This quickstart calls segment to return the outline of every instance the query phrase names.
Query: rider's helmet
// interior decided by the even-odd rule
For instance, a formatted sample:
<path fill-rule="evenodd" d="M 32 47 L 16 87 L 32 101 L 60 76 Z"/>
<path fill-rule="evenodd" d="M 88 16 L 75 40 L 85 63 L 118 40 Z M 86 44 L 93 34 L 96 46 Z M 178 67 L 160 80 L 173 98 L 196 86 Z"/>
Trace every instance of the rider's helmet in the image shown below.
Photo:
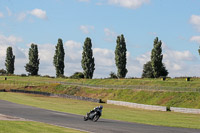
<path fill-rule="evenodd" d="M 98 107 L 101 109 L 103 109 L 103 106 L 101 105 Z"/>

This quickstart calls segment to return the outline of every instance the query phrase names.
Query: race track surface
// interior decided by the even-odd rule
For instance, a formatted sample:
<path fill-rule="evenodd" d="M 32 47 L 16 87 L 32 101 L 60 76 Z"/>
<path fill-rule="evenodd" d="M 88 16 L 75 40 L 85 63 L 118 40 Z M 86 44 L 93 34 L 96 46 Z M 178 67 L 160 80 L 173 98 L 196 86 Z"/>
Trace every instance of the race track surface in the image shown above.
<path fill-rule="evenodd" d="M 31 120 L 47 123 L 65 127 L 73 128 L 90 132 L 101 133 L 200 133 L 199 129 L 176 128 L 172 127 L 168 127 L 156 126 L 141 124 L 133 123 L 118 121 L 103 119 L 100 118 L 98 122 L 87 121 L 83 121 L 83 116 L 59 112 L 48 110 L 38 108 L 19 104 L 12 103 L 7 101 L 0 100 L 0 114 L 3 114 L 12 116 L 19 117 Z"/>

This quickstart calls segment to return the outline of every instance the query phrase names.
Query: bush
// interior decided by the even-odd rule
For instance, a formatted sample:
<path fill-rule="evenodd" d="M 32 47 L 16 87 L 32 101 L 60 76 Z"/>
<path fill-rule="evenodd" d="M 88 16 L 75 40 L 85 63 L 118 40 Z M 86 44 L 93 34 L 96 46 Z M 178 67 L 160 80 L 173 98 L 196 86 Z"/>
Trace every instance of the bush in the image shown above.
<path fill-rule="evenodd" d="M 5 71 L 7 70 L 1 69 L 0 71 L 0 75 L 6 75 L 7 72 Z"/>
<path fill-rule="evenodd" d="M 76 72 L 71 76 L 70 77 L 70 78 L 75 79 L 80 79 L 84 78 L 84 74 L 81 72 Z"/>
<path fill-rule="evenodd" d="M 26 77 L 28 75 L 24 74 L 21 74 L 21 77 Z"/>
<path fill-rule="evenodd" d="M 143 69 L 142 78 L 154 78 L 152 64 L 151 66 L 151 61 L 148 61 L 147 63 L 143 65 Z"/>
<path fill-rule="evenodd" d="M 45 75 L 42 77 L 50 78 L 50 76 L 49 75 Z"/>
<path fill-rule="evenodd" d="M 113 79 L 117 79 L 118 77 L 113 71 L 112 73 L 111 71 L 110 76 L 109 78 Z"/>

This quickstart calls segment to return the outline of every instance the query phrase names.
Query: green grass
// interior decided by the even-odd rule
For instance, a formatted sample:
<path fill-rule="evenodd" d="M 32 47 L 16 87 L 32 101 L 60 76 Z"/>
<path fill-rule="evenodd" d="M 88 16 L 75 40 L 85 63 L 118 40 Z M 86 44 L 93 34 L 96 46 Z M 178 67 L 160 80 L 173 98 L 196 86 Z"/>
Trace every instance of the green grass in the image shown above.
<path fill-rule="evenodd" d="M 185 78 L 177 78 L 175 79 L 167 78 L 166 81 L 161 81 L 161 79 L 160 78 L 156 79 L 74 79 L 56 78 L 51 78 L 35 76 L 26 77 L 16 76 L 0 76 L 0 83 L 4 83 L 4 84 L 8 83 L 13 83 L 32 84 L 46 84 L 49 82 L 53 82 L 58 81 L 74 83 L 86 84 L 95 85 L 130 85 L 149 86 L 168 87 L 175 87 L 180 88 L 178 87 L 193 88 L 200 88 L 200 78 L 191 78 L 191 81 L 187 82 L 186 82 Z M 5 77 L 7 77 L 7 81 L 4 80 Z"/>
<path fill-rule="evenodd" d="M 111 105 L 103 104 L 104 108 L 103 110 L 103 114 L 102 118 L 125 121 L 141 123 L 155 125 L 169 126 L 176 127 L 195 128 L 200 129 L 200 115 L 188 114 L 177 113 L 171 112 L 149 111 L 146 110 L 134 109 L 126 107 Z M 62 112 L 66 112 L 76 114 L 84 115 L 90 110 L 99 105 L 98 103 L 94 103 L 90 102 L 74 100 L 70 99 L 56 98 L 40 96 L 31 95 L 15 93 L 2 93 L 1 91 L 0 95 L 0 99 L 22 104 L 33 106 L 41 108 L 53 110 Z"/>
<path fill-rule="evenodd" d="M 104 85 L 115 85 L 117 86 L 122 85 L 126 86 L 133 85 L 145 87 L 154 86 L 166 87 L 170 90 L 174 90 L 174 88 L 177 90 L 181 90 L 181 88 L 185 88 L 185 90 L 192 90 L 200 87 L 200 78 L 192 78 L 192 81 L 186 82 L 184 78 L 174 79 L 169 78 L 165 81 L 161 81 L 160 79 L 71 79 L 57 78 L 35 77 L 28 77 L 12 76 L 8 76 L 6 81 L 4 80 L 4 76 L 0 76 L 0 89 L 17 89 L 35 91 L 39 91 L 60 94 L 64 94 L 87 97 L 96 98 L 102 99 L 103 101 L 110 100 L 114 100 L 131 102 L 144 104 L 155 105 L 169 106 L 173 107 L 196 108 L 200 108 L 200 92 L 181 92 L 183 91 L 178 92 L 172 91 L 173 92 L 167 91 L 155 91 L 158 89 L 150 90 L 124 89 L 110 89 L 98 88 L 86 87 L 74 85 L 63 85 L 54 82 L 58 81 L 74 83 L 89 84 L 93 86 Z"/>
<path fill-rule="evenodd" d="M 79 96 L 95 98 L 97 98 L 101 99 L 106 102 L 108 100 L 114 100 L 131 102 L 145 104 L 154 105 L 169 106 L 174 107 L 195 108 L 200 108 L 200 93 L 192 92 L 176 92 L 156 91 L 151 91 L 141 90 L 141 91 L 129 89 L 98 89 L 83 87 L 73 86 L 54 84 L 47 86 L 32 87 L 22 88 L 21 89 L 32 91 L 39 91 L 52 93 L 61 94 L 65 94 Z"/>
<path fill-rule="evenodd" d="M 37 122 L 23 121 L 0 121 L 0 133 L 84 133 L 82 132 L 77 130 L 66 128 L 55 126 L 47 124 Z"/>

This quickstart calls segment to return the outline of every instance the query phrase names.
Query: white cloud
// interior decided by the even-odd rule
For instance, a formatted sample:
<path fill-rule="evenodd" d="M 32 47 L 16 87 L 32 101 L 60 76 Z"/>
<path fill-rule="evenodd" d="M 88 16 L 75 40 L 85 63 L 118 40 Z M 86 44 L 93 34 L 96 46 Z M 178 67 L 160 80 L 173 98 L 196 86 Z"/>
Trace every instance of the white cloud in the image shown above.
<path fill-rule="evenodd" d="M 192 15 L 190 19 L 190 23 L 198 30 L 196 31 L 200 31 L 200 16 L 196 15 Z"/>
<path fill-rule="evenodd" d="M 134 9 L 141 7 L 142 5 L 147 3 L 151 1 L 149 0 L 108 0 L 109 4 L 118 5 L 122 7 Z"/>
<path fill-rule="evenodd" d="M 67 48 L 71 49 L 78 48 L 78 49 L 81 48 L 81 43 L 73 41 L 74 40 L 70 40 L 64 43 L 66 44 L 64 44 Z"/>
<path fill-rule="evenodd" d="M 8 16 L 12 16 L 12 11 L 7 7 L 6 6 L 7 13 L 8 11 Z"/>
<path fill-rule="evenodd" d="M 3 18 L 4 16 L 4 15 L 1 11 L 0 13 L 0 18 Z"/>
<path fill-rule="evenodd" d="M 96 48 L 93 49 L 96 65 L 101 66 L 113 66 L 115 64 L 114 61 L 114 51 L 106 49 Z"/>
<path fill-rule="evenodd" d="M 190 41 L 192 41 L 196 42 L 200 44 L 200 36 L 194 36 L 190 38 Z"/>
<path fill-rule="evenodd" d="M 24 40 L 22 38 L 16 37 L 12 35 L 8 37 L 4 36 L 5 35 L 0 35 L 0 45 L 14 45 L 19 42 L 22 42 Z"/>
<path fill-rule="evenodd" d="M 76 72 L 82 72 L 81 62 L 82 54 L 82 44 L 80 42 L 72 41 L 74 40 L 69 40 L 64 43 L 65 55 L 65 74 L 66 76 L 70 76 Z"/>
<path fill-rule="evenodd" d="M 18 21 L 22 21 L 27 17 L 27 13 L 23 12 L 22 12 L 18 14 L 17 15 L 17 19 Z"/>
<path fill-rule="evenodd" d="M 82 25 L 81 24 L 80 29 L 83 33 L 88 34 L 92 31 L 94 30 L 94 26 L 86 25 Z"/>
<path fill-rule="evenodd" d="M 117 35 L 115 32 L 107 28 L 104 28 L 104 32 L 106 36 L 109 36 L 116 37 Z"/>
<path fill-rule="evenodd" d="M 66 42 L 65 43 L 64 45 L 66 49 L 65 52 L 66 50 L 66 56 L 67 60 L 72 61 L 74 62 L 82 60 L 81 59 L 82 49 L 81 45 L 83 45 L 81 43 L 73 41 L 74 40 L 70 40 Z"/>
<path fill-rule="evenodd" d="M 47 19 L 46 11 L 39 9 L 35 9 L 31 11 L 30 10 L 30 14 L 37 17 L 38 18 L 43 19 Z"/>
<path fill-rule="evenodd" d="M 104 28 L 104 32 L 106 37 L 105 40 L 109 42 L 113 42 L 114 40 L 115 38 L 116 40 L 117 34 L 117 33 L 113 31 L 108 28 Z"/>

